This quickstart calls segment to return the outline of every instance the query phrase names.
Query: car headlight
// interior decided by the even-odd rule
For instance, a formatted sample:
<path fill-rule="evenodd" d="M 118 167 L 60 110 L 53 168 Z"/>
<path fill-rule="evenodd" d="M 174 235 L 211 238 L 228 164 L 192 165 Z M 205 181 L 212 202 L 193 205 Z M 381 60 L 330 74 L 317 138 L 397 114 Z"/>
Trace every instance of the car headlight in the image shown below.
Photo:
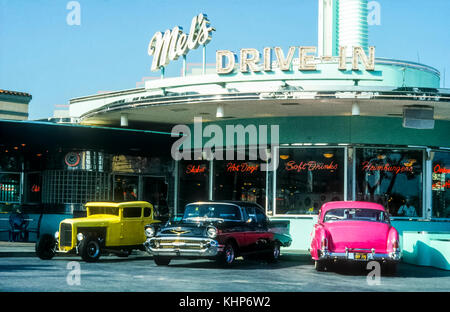
<path fill-rule="evenodd" d="M 209 226 L 206 230 L 207 236 L 210 238 L 215 238 L 217 235 L 217 228 L 212 226 Z"/>
<path fill-rule="evenodd" d="M 54 237 L 55 239 L 59 239 L 59 232 L 57 232 L 59 231 L 55 232 Z"/>
<path fill-rule="evenodd" d="M 78 233 L 77 236 L 76 235 L 78 241 L 82 241 L 84 239 L 84 235 L 82 233 Z"/>
<path fill-rule="evenodd" d="M 153 227 L 148 227 L 145 229 L 145 233 L 146 237 L 148 237 L 149 238 L 154 236 L 155 234 L 155 228 Z"/>

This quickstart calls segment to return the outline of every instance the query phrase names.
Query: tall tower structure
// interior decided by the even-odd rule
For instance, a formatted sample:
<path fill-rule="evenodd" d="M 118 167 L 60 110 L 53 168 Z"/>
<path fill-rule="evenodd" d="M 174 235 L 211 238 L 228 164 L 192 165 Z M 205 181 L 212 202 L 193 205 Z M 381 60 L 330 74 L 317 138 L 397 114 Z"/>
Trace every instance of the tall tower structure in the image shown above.
<path fill-rule="evenodd" d="M 338 46 L 339 48 L 338 39 L 338 0 L 319 0 L 318 17 L 318 52 L 319 56 L 334 56 L 338 54 Z"/>
<path fill-rule="evenodd" d="M 347 46 L 347 56 L 352 56 L 352 46 L 361 46 L 367 53 L 368 49 L 368 26 L 367 17 L 368 15 L 367 0 L 339 0 L 339 9 L 338 7 L 339 22 L 338 41 L 340 46 Z"/>
<path fill-rule="evenodd" d="M 367 20 L 368 12 L 368 0 L 319 0 L 319 13 L 318 38 L 319 56 L 337 56 L 339 51 L 339 46 L 347 46 L 347 56 L 352 56 L 352 46 L 361 46 L 367 53 L 368 47 L 368 24 Z"/>

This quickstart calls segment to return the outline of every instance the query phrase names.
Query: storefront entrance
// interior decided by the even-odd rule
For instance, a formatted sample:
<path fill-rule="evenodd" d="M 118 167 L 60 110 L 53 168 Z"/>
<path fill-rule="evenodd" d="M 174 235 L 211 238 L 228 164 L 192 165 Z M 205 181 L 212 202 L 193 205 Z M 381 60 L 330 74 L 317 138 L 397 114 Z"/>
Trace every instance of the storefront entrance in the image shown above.
<path fill-rule="evenodd" d="M 154 206 L 155 216 L 160 219 L 164 219 L 169 217 L 168 196 L 168 184 L 165 177 L 143 176 L 141 185 L 142 187 L 142 193 L 141 200 L 148 201 Z"/>
<path fill-rule="evenodd" d="M 168 184 L 165 177 L 152 176 L 132 175 L 116 174 L 114 177 L 114 201 L 130 201 L 141 200 L 150 202 L 154 207 L 156 216 L 168 217 L 169 212 L 168 201 Z"/>

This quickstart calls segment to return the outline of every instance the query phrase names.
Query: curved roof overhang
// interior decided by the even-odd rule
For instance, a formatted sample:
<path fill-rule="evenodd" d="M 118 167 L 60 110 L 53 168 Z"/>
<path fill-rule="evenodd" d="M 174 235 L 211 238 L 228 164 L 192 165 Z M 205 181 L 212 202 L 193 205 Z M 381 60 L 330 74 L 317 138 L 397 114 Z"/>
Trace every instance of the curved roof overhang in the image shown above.
<path fill-rule="evenodd" d="M 368 116 L 402 117 L 404 106 L 426 106 L 434 108 L 436 120 L 450 120 L 450 89 L 419 89 L 395 90 L 378 88 L 374 89 L 358 87 L 341 88 L 337 90 L 321 91 L 282 90 L 273 92 L 243 92 L 216 94 L 168 94 L 151 98 L 122 103 L 111 103 L 89 112 L 81 116 L 81 122 L 85 124 L 107 124 L 114 120 L 120 121 L 120 114 L 127 114 L 129 119 L 134 121 L 179 124 L 187 124 L 192 123 L 194 117 L 203 117 L 205 122 L 217 120 L 216 111 L 218 105 L 223 105 L 225 114 L 224 118 L 232 119 L 295 116 L 346 116 L 351 115 L 353 103 L 358 103 L 360 107 L 360 115 Z"/>
<path fill-rule="evenodd" d="M 347 116 L 352 114 L 352 104 L 359 103 L 361 116 L 402 117 L 404 106 L 425 106 L 434 108 L 435 119 L 450 120 L 450 89 L 438 89 L 439 81 L 439 73 L 436 69 L 422 64 L 386 59 L 376 59 L 376 71 L 340 71 L 334 61 L 318 64 L 318 70 L 310 72 L 303 72 L 295 70 L 288 72 L 275 71 L 271 73 L 234 73 L 230 75 L 211 74 L 150 80 L 146 82 L 146 88 L 115 92 L 104 95 L 90 96 L 71 100 L 71 106 L 78 113 L 74 115 L 83 124 L 118 124 L 121 115 L 126 114 L 129 120 L 134 122 L 170 124 L 191 124 L 194 117 L 202 117 L 205 122 L 218 120 L 216 113 L 218 105 L 224 106 L 224 118 L 231 119 L 294 116 Z"/>

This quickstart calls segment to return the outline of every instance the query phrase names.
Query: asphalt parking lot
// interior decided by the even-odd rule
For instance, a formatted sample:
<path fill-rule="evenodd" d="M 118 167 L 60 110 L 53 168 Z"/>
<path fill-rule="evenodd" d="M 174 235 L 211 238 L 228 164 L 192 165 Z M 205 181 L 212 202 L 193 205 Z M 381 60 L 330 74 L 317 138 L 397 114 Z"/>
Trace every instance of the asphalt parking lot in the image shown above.
<path fill-rule="evenodd" d="M 238 260 L 234 267 L 226 269 L 217 266 L 214 262 L 205 260 L 175 260 L 167 267 L 159 267 L 154 264 L 152 257 L 140 252 L 136 252 L 128 258 L 121 258 L 114 256 L 102 257 L 98 263 L 84 263 L 77 257 L 56 257 L 52 260 L 45 261 L 33 256 L 0 257 L 0 291 L 19 292 L 76 292 L 80 291 L 95 292 L 162 292 L 278 292 L 327 291 L 335 292 L 368 291 L 402 292 L 415 291 L 437 292 L 450 290 L 450 272 L 433 268 L 416 266 L 400 263 L 396 276 L 381 276 L 378 285 L 371 280 L 371 286 L 366 275 L 370 272 L 360 268 L 338 265 L 328 272 L 316 272 L 312 263 L 305 255 L 286 256 L 277 264 L 268 264 L 264 262 Z"/>

